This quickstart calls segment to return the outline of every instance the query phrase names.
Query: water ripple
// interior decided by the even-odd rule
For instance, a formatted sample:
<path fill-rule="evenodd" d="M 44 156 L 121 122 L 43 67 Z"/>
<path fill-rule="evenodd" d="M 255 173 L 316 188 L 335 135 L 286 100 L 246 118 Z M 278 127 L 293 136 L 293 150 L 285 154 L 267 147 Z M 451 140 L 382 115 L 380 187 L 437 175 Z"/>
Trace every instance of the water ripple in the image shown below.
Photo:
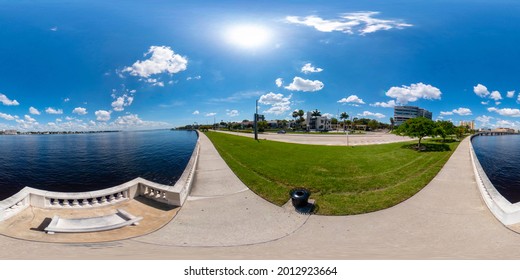
<path fill-rule="evenodd" d="M 196 132 L 163 130 L 161 131 L 147 131 L 67 135 L 34 135 L 0 136 L 0 200 L 10 196 L 26 186 L 53 191 L 76 192 L 97 190 L 118 185 L 137 177 L 141 177 L 159 183 L 173 185 L 182 173 L 191 155 L 197 139 Z"/>
<path fill-rule="evenodd" d="M 481 136 L 473 138 L 472 143 L 478 159 L 490 180 L 498 191 L 507 199 L 512 203 L 520 202 L 520 135 L 502 135 L 500 136 Z"/>

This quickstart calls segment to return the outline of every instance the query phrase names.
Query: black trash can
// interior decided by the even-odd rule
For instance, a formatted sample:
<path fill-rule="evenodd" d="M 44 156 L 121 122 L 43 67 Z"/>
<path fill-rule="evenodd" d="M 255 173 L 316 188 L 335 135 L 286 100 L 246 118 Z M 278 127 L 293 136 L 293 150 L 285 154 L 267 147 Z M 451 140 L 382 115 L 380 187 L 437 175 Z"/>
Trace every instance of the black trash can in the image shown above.
<path fill-rule="evenodd" d="M 295 208 L 302 208 L 308 205 L 308 200 L 310 196 L 310 191 L 304 188 L 295 188 L 290 191 L 290 195 L 292 203 Z"/>

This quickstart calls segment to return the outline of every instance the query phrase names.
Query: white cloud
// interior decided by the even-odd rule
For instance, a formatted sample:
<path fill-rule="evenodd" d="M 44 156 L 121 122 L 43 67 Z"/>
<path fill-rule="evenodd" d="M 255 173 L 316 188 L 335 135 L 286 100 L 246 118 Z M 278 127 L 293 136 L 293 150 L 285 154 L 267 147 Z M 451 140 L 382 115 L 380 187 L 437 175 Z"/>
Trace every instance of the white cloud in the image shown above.
<path fill-rule="evenodd" d="M 133 76 L 138 76 L 144 78 L 148 78 L 152 75 L 160 74 L 164 73 L 173 74 L 186 70 L 188 62 L 187 58 L 175 53 L 170 47 L 164 46 L 151 46 L 148 51 L 144 56 L 151 55 L 149 59 L 142 61 L 136 61 L 132 66 L 124 68 L 123 72 L 129 72 Z"/>
<path fill-rule="evenodd" d="M 369 117 L 375 117 L 381 119 L 381 118 L 385 118 L 385 115 L 384 115 L 380 113 L 373 113 L 369 111 L 365 111 L 361 114 L 358 114 L 358 116 Z"/>
<path fill-rule="evenodd" d="M 392 87 L 386 92 L 386 95 L 393 98 L 396 98 L 397 103 L 405 105 L 409 102 L 413 102 L 419 99 L 441 99 L 441 92 L 438 88 L 428 85 L 421 83 L 411 84 L 410 86 Z"/>
<path fill-rule="evenodd" d="M 301 72 L 305 74 L 314 73 L 322 72 L 324 70 L 321 68 L 317 68 L 311 65 L 311 63 L 307 63 L 301 68 Z"/>
<path fill-rule="evenodd" d="M 269 93 L 261 96 L 258 102 L 261 104 L 267 105 L 271 105 L 271 108 L 263 112 L 278 115 L 280 115 L 290 110 L 290 103 L 291 105 L 290 99 L 292 98 L 292 94 L 285 98 L 283 94 L 276 94 L 271 92 Z"/>
<path fill-rule="evenodd" d="M 133 96 L 129 96 L 126 94 L 116 98 L 116 100 L 111 103 L 112 108 L 113 106 L 114 111 L 123 111 L 124 109 L 124 107 L 129 106 L 132 104 L 134 98 Z M 113 94 L 114 98 L 116 97 Z"/>
<path fill-rule="evenodd" d="M 391 108 L 395 107 L 397 105 L 395 101 L 396 100 L 391 100 L 387 102 L 378 102 L 370 104 L 370 106 L 376 107 Z"/>
<path fill-rule="evenodd" d="M 456 109 L 455 108 L 452 112 L 459 115 L 463 116 L 470 115 L 472 114 L 471 110 L 467 108 L 461 108 L 463 107 Z"/>
<path fill-rule="evenodd" d="M 52 27 L 49 29 L 54 32 L 56 32 L 58 29 L 58 27 L 56 26 Z"/>
<path fill-rule="evenodd" d="M 73 113 L 80 115 L 84 115 L 88 113 L 87 112 L 86 108 L 79 107 L 75 107 L 77 108 L 73 109 L 72 113 Z"/>
<path fill-rule="evenodd" d="M 239 116 L 239 111 L 237 110 L 225 110 L 228 112 L 225 114 L 231 117 L 234 117 Z"/>
<path fill-rule="evenodd" d="M 487 88 L 483 85 L 481 84 L 477 84 L 477 86 L 474 86 L 474 93 L 483 98 L 488 96 L 490 93 Z"/>
<path fill-rule="evenodd" d="M 317 91 L 321 90 L 324 86 L 324 85 L 321 81 L 317 80 L 312 81 L 312 80 L 303 79 L 300 77 L 295 77 L 290 85 L 285 87 L 287 89 L 293 91 L 299 91 L 310 92 Z"/>
<path fill-rule="evenodd" d="M 196 110 L 191 114 L 195 115 L 199 115 L 201 113 L 197 110 Z"/>
<path fill-rule="evenodd" d="M 513 91 L 507 91 L 507 98 L 513 98 L 515 94 L 515 90 L 511 90 Z"/>
<path fill-rule="evenodd" d="M 31 106 L 29 109 L 30 114 L 36 115 L 40 115 L 41 113 L 35 108 Z"/>
<path fill-rule="evenodd" d="M 394 28 L 401 29 L 412 26 L 411 24 L 406 23 L 401 20 L 389 20 L 373 18 L 380 13 L 378 12 L 357 12 L 353 13 L 348 13 L 342 14 L 341 18 L 337 19 L 325 19 L 313 15 L 301 18 L 296 16 L 287 16 L 286 19 L 289 23 L 298 24 L 314 27 L 317 30 L 323 32 L 334 32 L 332 31 L 342 32 L 348 34 L 353 34 L 357 33 L 363 35 L 376 32 L 382 30 L 389 30 Z"/>
<path fill-rule="evenodd" d="M 494 100 L 497 101 L 502 99 L 502 97 L 500 93 L 501 92 L 496 91 L 492 91 L 489 97 L 489 98 Z"/>
<path fill-rule="evenodd" d="M 186 78 L 186 80 L 189 80 L 187 81 L 192 80 L 200 80 L 201 78 L 200 74 L 199 76 L 191 77 L 191 76 Z M 171 80 L 170 82 L 172 82 Z"/>
<path fill-rule="evenodd" d="M 0 118 L 2 118 L 6 120 L 15 120 L 16 118 L 17 117 L 8 114 L 2 113 L 0 113 Z"/>
<path fill-rule="evenodd" d="M 44 111 L 48 114 L 63 114 L 63 110 L 61 109 L 57 109 L 57 110 L 51 107 L 49 107 Z"/>
<path fill-rule="evenodd" d="M 515 102 L 520 103 L 520 93 L 517 98 L 517 101 Z"/>
<path fill-rule="evenodd" d="M 153 78 L 149 78 L 144 80 L 145 81 L 148 83 L 152 84 L 152 86 L 155 86 L 164 87 L 164 82 L 158 80 L 158 79 Z"/>
<path fill-rule="evenodd" d="M 334 115 L 330 113 L 325 113 L 321 115 L 324 117 L 326 117 L 330 119 L 330 118 L 334 117 Z"/>
<path fill-rule="evenodd" d="M 97 121 L 101 121 L 105 122 L 109 120 L 110 120 L 111 116 L 111 111 L 101 110 L 99 110 L 95 112 L 96 119 Z"/>
<path fill-rule="evenodd" d="M 487 109 L 489 112 L 494 112 L 499 114 L 499 115 L 511 117 L 520 117 L 520 110 L 518 109 L 506 108 L 500 109 L 493 107 L 491 107 Z"/>
<path fill-rule="evenodd" d="M 350 95 L 350 96 L 346 98 L 341 98 L 343 99 L 336 101 L 339 103 L 350 103 L 365 104 L 365 102 L 356 95 Z"/>
<path fill-rule="evenodd" d="M 28 115 L 24 115 L 25 120 L 28 122 L 36 122 L 36 120 Z"/>
<path fill-rule="evenodd" d="M 452 110 L 453 111 L 441 111 L 440 114 L 442 116 L 444 116 L 456 114 L 463 116 L 470 115 L 472 114 L 471 110 L 467 108 L 464 108 L 460 107 L 460 108 Z"/>
<path fill-rule="evenodd" d="M 10 106 L 15 106 L 19 105 L 18 101 L 16 100 L 11 100 L 5 95 L 0 93 L 0 101 L 3 105 Z"/>
<path fill-rule="evenodd" d="M 70 98 L 66 98 L 65 97 L 64 102 L 69 102 L 70 100 Z"/>
<path fill-rule="evenodd" d="M 489 103 L 489 101 L 482 101 L 481 104 L 484 105 L 488 105 Z"/>
<path fill-rule="evenodd" d="M 143 124 L 143 122 L 138 116 L 138 115 L 131 114 L 129 115 L 121 116 L 117 118 L 113 123 L 119 126 L 139 126 Z"/>
<path fill-rule="evenodd" d="M 475 119 L 479 122 L 483 124 L 481 125 L 488 125 L 493 118 L 494 120 L 494 118 L 489 116 L 483 115 L 478 117 Z"/>
<path fill-rule="evenodd" d="M 497 127 L 506 127 L 510 128 L 517 127 L 519 126 L 518 122 L 513 122 L 505 120 L 498 120 L 495 124 L 494 126 Z"/>
<path fill-rule="evenodd" d="M 283 84 L 283 80 L 282 78 L 277 78 L 275 81 L 275 85 L 276 83 L 277 87 L 281 87 Z"/>
<path fill-rule="evenodd" d="M 208 113 L 204 116 L 209 117 L 217 115 L 217 113 Z"/>

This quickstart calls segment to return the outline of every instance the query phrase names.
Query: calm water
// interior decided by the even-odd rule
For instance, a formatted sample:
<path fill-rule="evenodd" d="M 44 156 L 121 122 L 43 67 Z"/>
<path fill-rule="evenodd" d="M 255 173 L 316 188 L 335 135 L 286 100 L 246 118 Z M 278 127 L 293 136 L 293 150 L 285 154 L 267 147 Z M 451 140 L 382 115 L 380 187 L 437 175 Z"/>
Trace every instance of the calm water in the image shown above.
<path fill-rule="evenodd" d="M 520 202 L 520 135 L 503 135 L 501 136 L 483 136 L 475 137 L 472 142 L 475 152 L 482 166 L 490 180 L 498 191 L 507 199 L 512 203 Z"/>
<path fill-rule="evenodd" d="M 0 201 L 19 191 L 25 186 L 54 191 L 75 192 L 97 190 L 118 185 L 138 177 L 164 184 L 171 185 L 179 178 L 190 158 L 197 140 L 196 131 L 176 131 L 163 130 L 157 131 L 122 132 L 91 134 L 61 135 L 0 135 Z"/>

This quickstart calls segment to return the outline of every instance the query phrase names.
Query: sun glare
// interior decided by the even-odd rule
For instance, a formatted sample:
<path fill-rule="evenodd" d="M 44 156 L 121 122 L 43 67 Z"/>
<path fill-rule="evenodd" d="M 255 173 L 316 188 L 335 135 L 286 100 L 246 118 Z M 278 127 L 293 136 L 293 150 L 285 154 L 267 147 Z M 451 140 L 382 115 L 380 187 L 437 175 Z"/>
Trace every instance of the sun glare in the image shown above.
<path fill-rule="evenodd" d="M 227 38 L 229 43 L 238 46 L 242 48 L 257 48 L 262 46 L 269 42 L 271 35 L 268 29 L 258 25 L 240 25 L 229 28 L 227 31 Z"/>

